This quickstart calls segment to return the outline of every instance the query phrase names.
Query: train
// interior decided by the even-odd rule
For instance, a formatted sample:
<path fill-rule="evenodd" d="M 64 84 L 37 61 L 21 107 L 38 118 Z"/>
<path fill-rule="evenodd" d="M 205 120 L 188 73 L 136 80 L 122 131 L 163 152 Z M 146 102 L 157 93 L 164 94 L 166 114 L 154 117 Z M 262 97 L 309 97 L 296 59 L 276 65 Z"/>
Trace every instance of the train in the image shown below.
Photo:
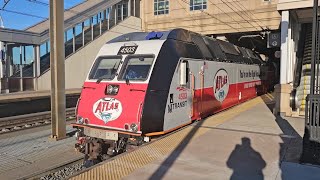
<path fill-rule="evenodd" d="M 259 55 L 250 49 L 237 46 L 231 43 L 183 29 L 174 29 L 169 31 L 149 32 L 136 32 L 122 35 L 108 42 L 100 49 L 84 83 L 81 94 L 76 107 L 76 122 L 71 125 L 77 129 L 76 138 L 77 138 L 76 149 L 85 154 L 85 160 L 91 165 L 126 151 L 129 145 L 138 146 L 149 141 L 154 137 L 158 137 L 178 129 L 191 123 L 246 101 L 259 95 L 265 93 L 273 87 L 273 81 L 275 74 L 272 64 L 263 61 Z"/>

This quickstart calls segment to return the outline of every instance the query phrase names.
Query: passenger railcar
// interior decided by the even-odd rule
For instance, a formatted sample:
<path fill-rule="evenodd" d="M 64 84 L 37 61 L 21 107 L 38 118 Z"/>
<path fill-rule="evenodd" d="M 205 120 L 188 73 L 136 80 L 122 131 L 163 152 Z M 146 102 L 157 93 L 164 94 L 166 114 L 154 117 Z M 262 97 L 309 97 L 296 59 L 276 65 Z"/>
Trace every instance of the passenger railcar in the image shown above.
<path fill-rule="evenodd" d="M 77 121 L 72 125 L 79 130 L 76 135 L 78 139 L 76 146 L 78 150 L 84 152 L 89 160 L 99 160 L 124 152 L 128 143 L 139 144 L 145 141 L 149 141 L 152 136 L 165 134 L 190 123 L 195 120 L 200 120 L 207 116 L 243 102 L 261 93 L 265 93 L 270 86 L 268 79 L 272 79 L 274 72 L 257 54 L 250 50 L 242 47 L 238 47 L 230 43 L 204 36 L 182 29 L 175 29 L 170 31 L 147 33 L 143 32 L 126 34 L 112 40 L 104 45 L 99 52 L 84 84 L 77 106 Z"/>

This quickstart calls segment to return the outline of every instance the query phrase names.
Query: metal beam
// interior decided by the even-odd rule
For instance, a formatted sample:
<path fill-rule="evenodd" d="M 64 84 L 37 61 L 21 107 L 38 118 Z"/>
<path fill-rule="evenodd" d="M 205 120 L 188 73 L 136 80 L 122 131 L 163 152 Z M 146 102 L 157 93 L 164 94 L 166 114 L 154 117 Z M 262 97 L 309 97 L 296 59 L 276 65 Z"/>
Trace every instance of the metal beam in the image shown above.
<path fill-rule="evenodd" d="M 34 45 L 41 45 L 41 44 L 49 39 L 49 31 L 48 29 L 39 31 L 32 31 L 18 30 L 3 28 L 1 26 L 1 18 L 0 21 L 0 41 L 5 42 L 11 42 L 27 44 Z M 93 6 L 81 12 L 76 12 L 72 10 L 68 10 L 71 11 L 69 12 L 74 14 L 74 16 L 66 20 L 64 23 L 65 30 L 66 30 L 73 27 L 77 24 L 82 22 L 98 13 L 115 4 L 121 2 L 121 0 L 110 0 L 108 1 L 104 1 L 100 2 Z"/>
<path fill-rule="evenodd" d="M 0 41 L 5 42 L 10 42 L 28 44 L 40 44 L 41 42 L 41 35 L 37 33 L 27 32 L 28 31 L 10 29 L 2 28 L 0 26 Z"/>
<path fill-rule="evenodd" d="M 51 137 L 56 140 L 62 139 L 66 137 L 66 116 L 65 111 L 66 107 L 65 88 L 65 65 L 64 60 L 65 62 L 64 39 L 64 0 L 50 0 L 50 50 L 50 57 L 51 79 L 51 101 L 52 129 L 52 133 Z"/>
<path fill-rule="evenodd" d="M 34 80 L 34 89 L 35 91 L 38 90 L 38 78 L 40 75 L 40 47 L 39 45 L 35 45 L 34 48 L 34 72 L 33 76 L 35 77 Z"/>
<path fill-rule="evenodd" d="M 281 14 L 281 19 L 282 17 L 281 24 L 281 46 L 280 71 L 280 84 L 287 84 L 288 82 L 287 74 L 287 70 L 289 58 L 289 52 L 288 54 L 289 48 L 289 35 L 288 37 L 289 31 L 289 26 L 290 16 L 289 11 L 282 11 Z"/>
<path fill-rule="evenodd" d="M 313 18 L 312 35 L 312 45 L 311 62 L 311 76 L 310 89 L 310 93 L 311 95 L 315 94 L 315 85 L 315 80 L 318 80 L 318 77 L 315 78 L 315 67 L 318 56 L 317 48 L 318 32 L 318 0 L 314 0 L 313 13 Z M 316 93 L 316 94 L 320 94 L 318 93 Z"/>

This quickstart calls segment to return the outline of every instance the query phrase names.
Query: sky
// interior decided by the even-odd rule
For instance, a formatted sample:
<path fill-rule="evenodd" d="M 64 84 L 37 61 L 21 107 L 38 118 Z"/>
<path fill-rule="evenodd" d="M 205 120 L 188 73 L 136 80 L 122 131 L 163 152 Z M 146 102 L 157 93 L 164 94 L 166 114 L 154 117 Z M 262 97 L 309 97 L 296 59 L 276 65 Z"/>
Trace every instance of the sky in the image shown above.
<path fill-rule="evenodd" d="M 10 0 L 8 4 L 5 6 L 4 10 L 20 12 L 21 13 L 25 13 L 37 16 L 40 16 L 38 17 L 33 17 L 14 13 L 3 11 L 0 10 L 0 16 L 2 16 L 3 21 L 5 29 L 6 28 L 23 30 L 30 26 L 34 25 L 38 22 L 45 20 L 45 18 L 48 18 L 49 12 L 49 7 L 44 4 L 49 4 L 49 0 Z M 84 1 L 85 0 L 64 0 L 64 5 L 65 9 L 67 9 L 71 7 Z M 2 9 L 5 0 L 0 0 L 0 9 Z M 31 1 L 37 1 L 35 2 L 29 2 Z M 43 18 L 39 18 L 41 17 L 45 17 Z"/>

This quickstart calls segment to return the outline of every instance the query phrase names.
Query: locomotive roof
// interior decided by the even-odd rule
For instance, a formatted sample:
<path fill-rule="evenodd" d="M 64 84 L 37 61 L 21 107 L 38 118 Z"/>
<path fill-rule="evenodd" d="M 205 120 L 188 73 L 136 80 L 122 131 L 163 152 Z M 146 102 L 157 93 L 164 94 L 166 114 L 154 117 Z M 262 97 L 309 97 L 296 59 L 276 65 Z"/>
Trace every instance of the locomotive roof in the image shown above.
<path fill-rule="evenodd" d="M 132 41 L 138 41 L 151 40 L 155 39 L 160 40 L 172 39 L 187 42 L 196 44 L 199 48 L 202 54 L 204 59 L 209 59 L 207 60 L 214 59 L 220 61 L 225 61 L 241 63 L 254 64 L 264 64 L 264 61 L 262 61 L 261 57 L 251 50 L 243 47 L 239 47 L 231 43 L 213 38 L 201 35 L 200 34 L 183 29 L 179 28 L 180 29 L 173 29 L 168 31 L 146 32 L 134 32 L 122 35 L 111 40 L 107 43 L 123 42 Z"/>
<path fill-rule="evenodd" d="M 147 32 L 134 32 L 122 35 L 113 39 L 106 43 L 124 42 L 129 41 L 139 41 L 156 39 L 163 40 L 169 39 L 173 39 L 178 40 L 191 42 L 190 37 L 190 33 L 194 33 L 184 29 L 175 29 L 167 31 Z"/>

